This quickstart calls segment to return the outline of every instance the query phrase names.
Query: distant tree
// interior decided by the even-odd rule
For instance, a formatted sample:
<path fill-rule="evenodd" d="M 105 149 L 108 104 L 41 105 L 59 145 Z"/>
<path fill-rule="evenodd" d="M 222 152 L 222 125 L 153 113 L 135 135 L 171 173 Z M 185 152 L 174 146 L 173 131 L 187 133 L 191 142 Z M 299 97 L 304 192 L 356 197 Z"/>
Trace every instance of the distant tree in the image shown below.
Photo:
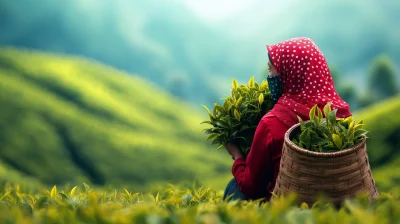
<path fill-rule="evenodd" d="M 173 71 L 175 72 L 171 72 L 167 73 L 166 82 L 167 90 L 173 95 L 182 99 L 185 99 L 187 92 L 187 87 L 189 83 L 189 81 L 188 77 L 185 72 L 181 71 Z"/>
<path fill-rule="evenodd" d="M 359 96 L 357 100 L 357 104 L 358 108 L 363 108 L 369 106 L 373 104 L 375 100 L 374 99 L 370 94 L 364 94 L 360 96 Z"/>
<path fill-rule="evenodd" d="M 339 71 L 337 67 L 335 66 L 330 65 L 329 68 L 331 75 L 335 85 L 335 87 L 339 87 L 341 84 L 341 76 Z"/>
<path fill-rule="evenodd" d="M 375 57 L 371 63 L 371 67 L 369 75 L 368 84 L 369 90 L 368 90 L 371 94 L 371 96 L 375 101 L 384 99 L 395 95 L 399 92 L 399 88 L 396 83 L 396 72 L 395 67 L 392 60 L 386 55 L 379 55 Z"/>
<path fill-rule="evenodd" d="M 346 84 L 342 84 L 336 89 L 338 89 L 338 93 L 343 100 L 344 100 L 354 108 L 358 102 L 357 103 L 358 99 L 357 92 L 355 86 L 351 83 L 344 83 Z"/>
<path fill-rule="evenodd" d="M 337 67 L 335 66 L 330 65 L 329 67 L 332 78 L 336 89 L 340 97 L 348 103 L 352 108 L 356 108 L 358 105 L 358 97 L 356 88 L 354 84 L 350 82 L 348 82 L 342 78 L 342 75 Z"/>

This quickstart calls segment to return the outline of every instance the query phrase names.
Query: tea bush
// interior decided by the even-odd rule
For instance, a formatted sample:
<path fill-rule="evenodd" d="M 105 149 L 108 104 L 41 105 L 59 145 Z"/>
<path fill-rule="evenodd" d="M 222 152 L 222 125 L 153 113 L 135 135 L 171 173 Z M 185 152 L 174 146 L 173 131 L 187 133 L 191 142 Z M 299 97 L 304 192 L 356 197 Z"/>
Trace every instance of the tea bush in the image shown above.
<path fill-rule="evenodd" d="M 0 223 L 150 223 L 154 224 L 161 223 L 383 223 L 399 223 L 400 217 L 400 198 L 398 189 L 388 193 L 382 193 L 379 199 L 368 203 L 367 197 L 360 195 L 355 199 L 346 201 L 343 207 L 338 210 L 327 204 L 320 201 L 312 205 L 306 205 L 296 206 L 296 195 L 276 198 L 273 203 L 266 203 L 239 201 L 225 202 L 221 199 L 222 193 L 208 188 L 199 187 L 185 188 L 169 185 L 157 191 L 144 194 L 130 192 L 127 188 L 121 191 L 113 190 L 109 191 L 92 189 L 89 185 L 84 184 L 78 187 L 60 189 L 55 186 L 51 189 L 42 189 L 30 190 L 19 185 L 6 184 L 0 191 Z"/>

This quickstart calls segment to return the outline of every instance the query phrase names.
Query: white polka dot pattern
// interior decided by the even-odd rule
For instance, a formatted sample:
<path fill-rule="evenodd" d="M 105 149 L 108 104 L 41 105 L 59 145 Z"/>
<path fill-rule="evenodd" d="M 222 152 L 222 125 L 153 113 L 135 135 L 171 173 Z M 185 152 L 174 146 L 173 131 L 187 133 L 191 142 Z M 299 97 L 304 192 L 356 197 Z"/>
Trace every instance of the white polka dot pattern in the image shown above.
<path fill-rule="evenodd" d="M 327 102 L 332 102 L 332 109 L 338 109 L 349 110 L 349 105 L 343 100 L 339 96 L 334 89 L 334 85 L 327 62 L 324 55 L 311 39 L 302 37 L 287 40 L 277 44 L 271 45 L 267 45 L 267 49 L 273 64 L 280 75 L 280 79 L 283 85 L 283 93 L 278 102 L 278 103 L 289 106 L 294 111 L 299 114 L 307 114 L 311 107 L 317 103 L 321 109 Z"/>

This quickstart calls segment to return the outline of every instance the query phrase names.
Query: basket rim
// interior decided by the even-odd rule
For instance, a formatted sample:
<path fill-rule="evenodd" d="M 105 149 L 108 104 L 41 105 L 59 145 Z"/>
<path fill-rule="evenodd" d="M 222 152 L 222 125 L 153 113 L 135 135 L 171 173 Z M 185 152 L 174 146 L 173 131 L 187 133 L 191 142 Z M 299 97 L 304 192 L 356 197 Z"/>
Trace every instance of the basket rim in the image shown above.
<path fill-rule="evenodd" d="M 290 139 L 290 135 L 294 130 L 300 126 L 300 123 L 297 123 L 290 128 L 286 131 L 284 140 L 285 144 L 293 150 L 304 155 L 305 155 L 322 158 L 327 158 L 338 157 L 348 155 L 358 150 L 364 146 L 366 142 L 366 137 L 363 137 L 362 141 L 352 147 L 348 148 L 335 152 L 316 152 L 308 150 L 298 146 L 291 141 Z M 306 121 L 303 123 L 307 123 L 312 121 Z"/>

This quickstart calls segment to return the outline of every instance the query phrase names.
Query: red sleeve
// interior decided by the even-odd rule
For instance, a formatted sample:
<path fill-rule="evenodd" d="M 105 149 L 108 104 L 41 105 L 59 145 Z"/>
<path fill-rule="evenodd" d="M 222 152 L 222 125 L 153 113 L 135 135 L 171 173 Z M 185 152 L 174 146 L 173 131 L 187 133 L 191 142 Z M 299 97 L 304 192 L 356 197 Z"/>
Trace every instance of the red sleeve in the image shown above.
<path fill-rule="evenodd" d="M 233 165 L 232 169 L 232 173 L 239 186 L 240 190 L 244 195 L 250 199 L 257 199 L 263 197 L 267 194 L 266 190 L 268 183 L 271 179 L 273 174 L 271 161 L 272 141 L 271 133 L 266 125 L 264 120 L 261 120 L 256 130 L 252 145 L 249 153 L 246 159 L 236 159 Z"/>

